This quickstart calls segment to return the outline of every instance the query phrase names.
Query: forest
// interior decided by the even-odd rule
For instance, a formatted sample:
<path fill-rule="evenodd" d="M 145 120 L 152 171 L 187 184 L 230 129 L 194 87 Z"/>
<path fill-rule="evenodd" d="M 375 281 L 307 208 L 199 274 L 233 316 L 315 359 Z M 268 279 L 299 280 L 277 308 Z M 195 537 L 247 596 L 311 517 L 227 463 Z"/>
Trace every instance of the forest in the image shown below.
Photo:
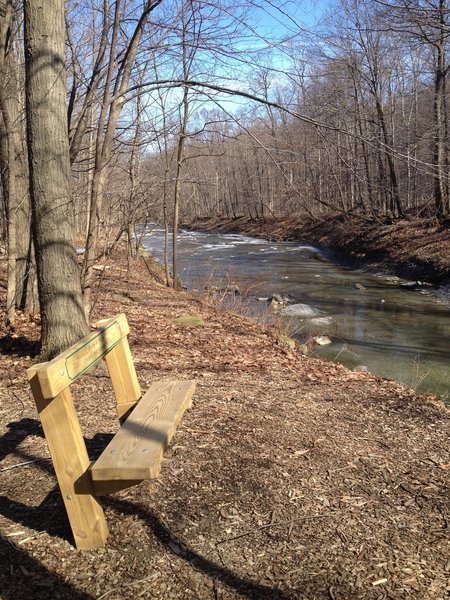
<path fill-rule="evenodd" d="M 132 256 L 143 224 L 158 222 L 174 233 L 173 270 L 176 274 L 178 223 L 205 216 L 254 218 L 295 216 L 322 219 L 331 214 L 360 215 L 373 221 L 383 217 L 445 220 L 449 210 L 449 125 L 447 84 L 450 7 L 446 0 L 343 0 L 327 3 L 310 3 L 239 0 L 65 1 L 64 23 L 59 24 L 61 69 L 56 72 L 60 92 L 56 103 L 66 112 L 67 126 L 58 122 L 52 109 L 41 115 L 39 134 L 32 130 L 48 90 L 54 89 L 32 48 L 32 13 L 42 3 L 4 0 L 0 3 L 0 90 L 1 244 L 8 257 L 8 322 L 13 326 L 16 308 L 37 311 L 48 291 L 38 291 L 35 273 L 52 260 L 41 256 L 50 245 L 35 230 L 64 226 L 66 239 L 83 248 L 80 289 L 73 291 L 90 313 L 94 263 L 125 234 Z M 56 139 L 66 138 L 63 152 L 68 154 L 65 201 L 59 224 L 40 225 L 48 209 L 36 205 L 36 189 L 40 189 L 47 200 L 61 185 L 59 160 L 46 160 L 55 145 L 48 133 L 58 124 Z M 44 3 L 49 15 L 63 10 L 61 2 Z M 45 169 L 42 181 L 31 184 L 34 170 Z M 41 135 L 48 142 L 36 149 L 31 146 Z M 33 169 L 38 151 L 42 167 Z M 62 268 L 55 260 L 53 273 Z"/>
<path fill-rule="evenodd" d="M 360 600 L 401 599 L 440 600 L 449 594 L 450 411 L 445 403 L 450 389 L 448 358 L 450 278 L 448 95 L 450 0 L 0 0 L 0 565 L 0 596 L 5 600 L 185 600 Z M 355 268 L 348 258 L 375 255 L 380 273 Z M 206 270 L 201 283 L 182 289 L 179 281 L 200 266 Z M 333 242 L 347 251 L 347 263 L 335 261 Z M 416 268 L 413 277 L 395 273 L 396 265 Z M 388 370 L 378 371 L 370 357 L 380 358 Z M 225 267 L 219 281 L 213 280 L 215 266 Z M 405 363 L 412 378 L 401 377 Z"/>

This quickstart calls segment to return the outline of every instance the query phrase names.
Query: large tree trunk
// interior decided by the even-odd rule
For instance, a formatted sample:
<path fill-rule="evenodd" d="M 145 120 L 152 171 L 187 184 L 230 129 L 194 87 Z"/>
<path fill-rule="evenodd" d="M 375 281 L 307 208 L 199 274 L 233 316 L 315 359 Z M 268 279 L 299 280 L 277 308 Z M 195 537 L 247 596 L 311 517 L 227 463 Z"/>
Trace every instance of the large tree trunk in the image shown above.
<path fill-rule="evenodd" d="M 48 359 L 56 355 L 82 337 L 88 329 L 84 313 L 76 251 L 73 241 L 74 208 L 71 195 L 69 149 L 66 97 L 64 17 L 64 0 L 24 0 L 27 133 L 29 154 L 30 186 L 33 216 L 33 233 L 35 242 L 39 297 L 42 321 L 41 346 L 41 359 Z"/>
<path fill-rule="evenodd" d="M 18 60 L 14 47 L 14 8 L 12 2 L 7 2 L 5 16 L 0 21 L 0 106 L 4 131 L 4 149 L 0 154 L 2 177 L 8 220 L 8 257 L 9 261 L 8 276 L 8 313 L 14 314 L 14 307 L 24 309 L 35 308 L 36 300 L 33 293 L 35 286 L 34 254 L 31 242 L 31 214 L 24 134 L 21 124 L 24 108 L 20 97 L 16 73 Z"/>

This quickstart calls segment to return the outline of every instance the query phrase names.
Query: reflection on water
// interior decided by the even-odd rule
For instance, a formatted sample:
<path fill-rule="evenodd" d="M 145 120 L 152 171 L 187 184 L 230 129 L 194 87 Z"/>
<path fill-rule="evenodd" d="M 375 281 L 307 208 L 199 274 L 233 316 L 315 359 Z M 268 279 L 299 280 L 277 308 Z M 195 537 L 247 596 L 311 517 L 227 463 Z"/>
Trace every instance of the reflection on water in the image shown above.
<path fill-rule="evenodd" d="M 289 317 L 290 326 L 300 338 L 324 333 L 332 339 L 332 345 L 315 347 L 315 353 L 328 359 L 342 363 L 352 368 L 364 365 L 374 374 L 400 381 L 423 392 L 433 392 L 445 398 L 450 398 L 450 374 L 447 366 L 450 355 L 450 308 L 431 297 L 392 282 L 334 264 L 319 250 L 309 245 L 288 242 L 278 243 L 232 234 L 222 235 L 183 231 L 180 235 L 179 250 L 180 276 L 189 289 L 203 289 L 208 285 L 223 285 L 232 282 L 248 292 L 250 313 L 260 315 L 267 310 L 267 304 L 257 300 L 275 293 L 290 296 L 295 303 L 304 303 L 318 309 L 331 318 L 321 323 Z M 154 229 L 145 238 L 145 246 L 158 258 L 162 258 L 163 246 L 163 230 Z"/>

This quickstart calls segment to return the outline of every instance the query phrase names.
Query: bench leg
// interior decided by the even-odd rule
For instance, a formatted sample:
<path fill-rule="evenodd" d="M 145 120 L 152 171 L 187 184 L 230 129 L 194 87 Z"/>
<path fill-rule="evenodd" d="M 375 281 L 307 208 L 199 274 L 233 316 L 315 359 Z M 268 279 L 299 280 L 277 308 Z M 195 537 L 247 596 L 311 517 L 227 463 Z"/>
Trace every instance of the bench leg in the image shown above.
<path fill-rule="evenodd" d="M 45 399 L 42 394 L 39 382 L 35 373 L 29 373 L 30 382 L 51 456 L 77 549 L 92 549 L 104 546 L 107 538 L 108 532 L 103 510 L 94 494 L 88 473 L 90 462 L 76 414 L 69 387 L 52 399 Z M 79 492 L 81 486 L 84 492 Z"/>

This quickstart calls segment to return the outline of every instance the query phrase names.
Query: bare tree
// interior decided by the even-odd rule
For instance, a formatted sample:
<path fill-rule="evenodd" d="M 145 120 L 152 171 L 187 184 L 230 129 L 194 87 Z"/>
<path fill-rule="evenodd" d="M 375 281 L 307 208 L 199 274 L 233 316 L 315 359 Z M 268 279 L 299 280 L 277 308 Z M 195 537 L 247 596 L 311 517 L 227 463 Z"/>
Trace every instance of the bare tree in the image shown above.
<path fill-rule="evenodd" d="M 89 221 L 84 264 L 83 265 L 83 287 L 86 309 L 89 310 L 90 297 L 92 288 L 93 274 L 92 268 L 96 258 L 97 245 L 108 165 L 111 158 L 117 124 L 125 102 L 125 94 L 128 88 L 132 71 L 141 39 L 150 14 L 163 0 L 148 0 L 144 3 L 136 24 L 126 45 L 122 50 L 122 56 L 118 66 L 116 56 L 118 49 L 118 38 L 121 28 L 121 13 L 123 6 L 121 0 L 116 0 L 112 27 L 112 36 L 101 108 L 97 125 L 96 144 L 89 213 Z"/>
<path fill-rule="evenodd" d="M 66 94 L 64 0 L 24 0 L 27 131 L 29 155 L 30 185 L 33 215 L 33 230 L 36 252 L 39 297 L 42 321 L 41 342 L 41 356 L 43 360 L 53 357 L 82 337 L 88 330 L 83 307 L 76 249 L 73 240 L 74 209 L 71 194 L 69 149 Z"/>
<path fill-rule="evenodd" d="M 27 167 L 25 133 L 21 124 L 24 109 L 18 81 L 20 62 L 17 51 L 20 16 L 18 8 L 12 1 L 8 0 L 5 6 L 5 13 L 0 18 L 0 118 L 2 133 L 2 146 L 0 150 L 0 161 L 1 173 L 8 225 L 8 287 L 7 310 L 9 323 L 13 325 L 15 308 L 34 308 L 34 255 L 31 239 L 31 212 L 28 188 L 28 172 Z"/>

